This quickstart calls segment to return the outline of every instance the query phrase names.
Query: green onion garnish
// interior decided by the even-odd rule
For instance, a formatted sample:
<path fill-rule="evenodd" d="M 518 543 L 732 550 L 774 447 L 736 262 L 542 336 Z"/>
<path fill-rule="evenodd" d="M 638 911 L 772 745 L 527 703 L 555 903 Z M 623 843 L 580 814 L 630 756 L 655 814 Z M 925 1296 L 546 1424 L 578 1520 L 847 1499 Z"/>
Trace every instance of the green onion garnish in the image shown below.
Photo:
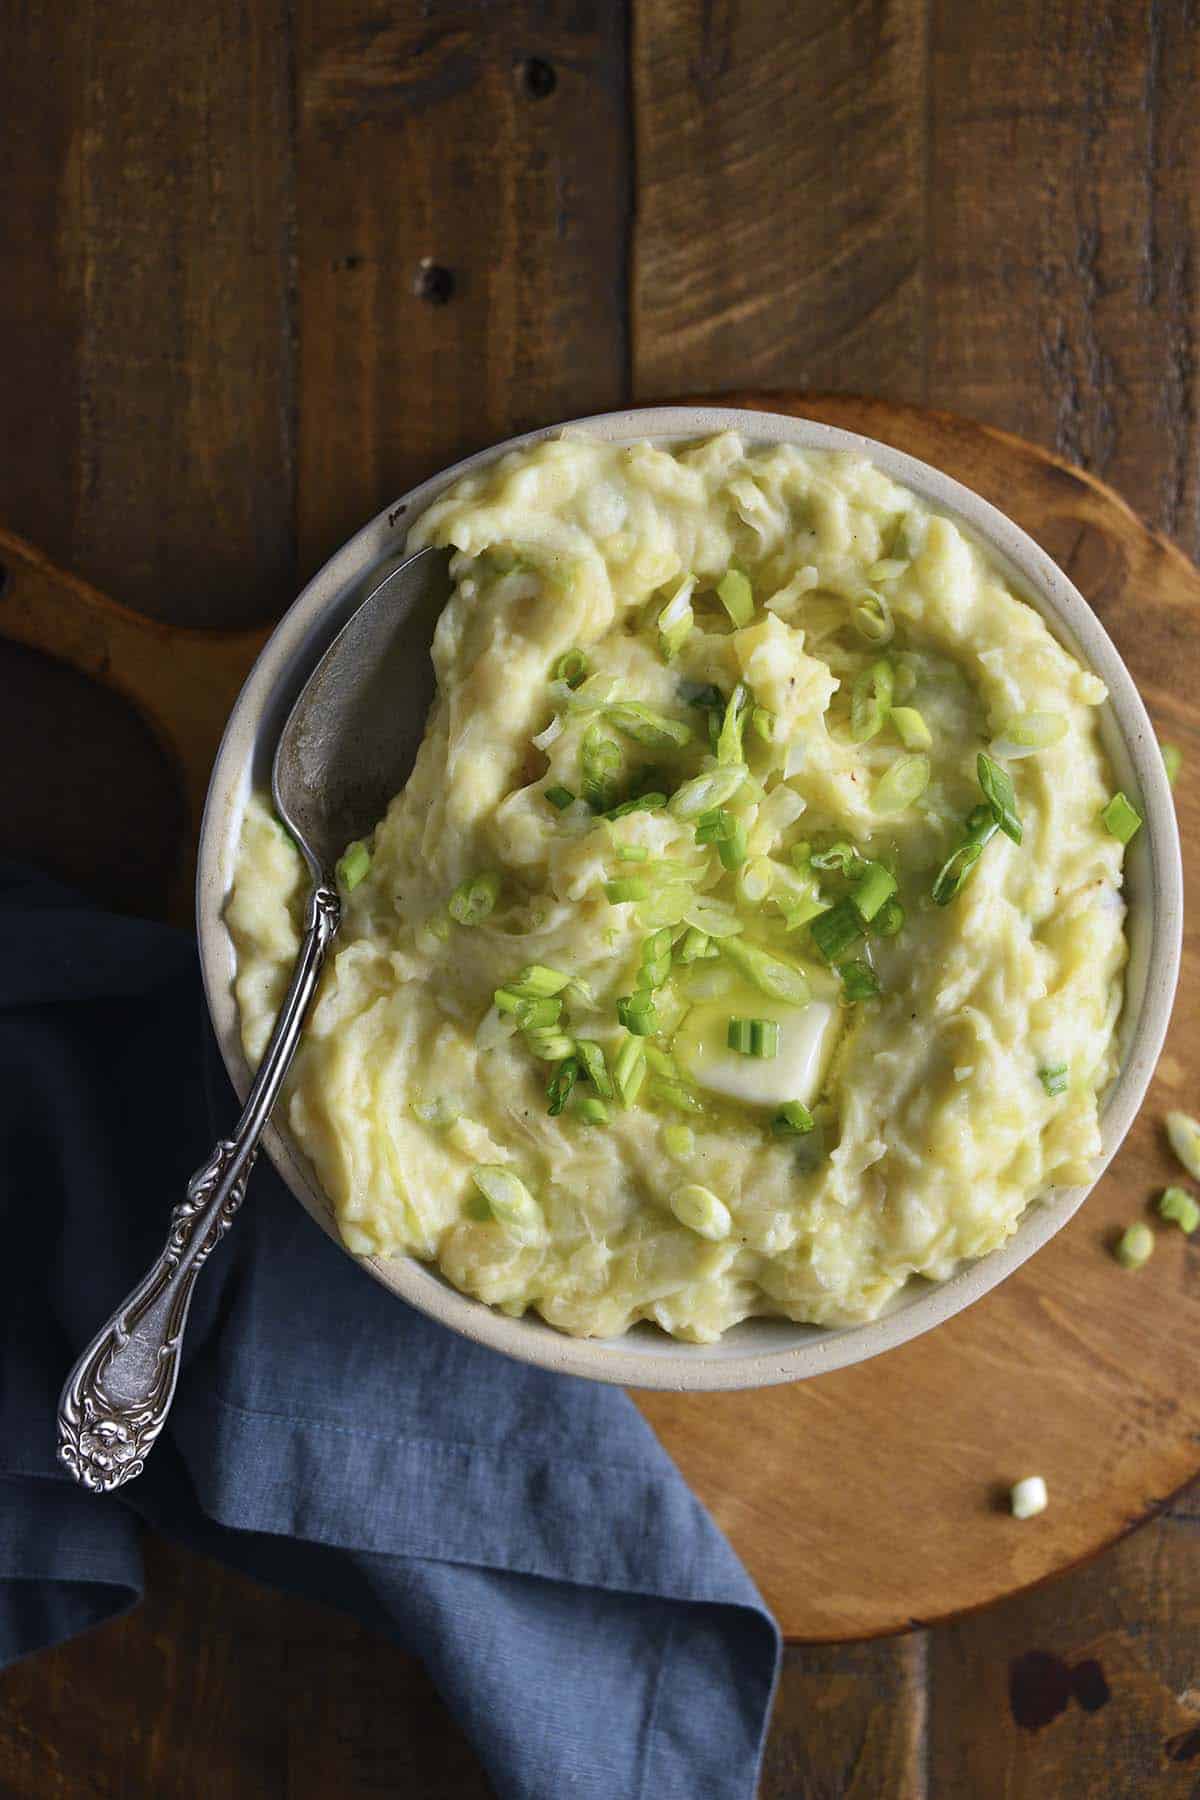
<path fill-rule="evenodd" d="M 570 790 L 563 786 L 555 786 L 544 790 L 544 796 L 548 803 L 555 807 L 559 812 L 563 810 L 574 802 L 575 796 Z"/>
<path fill-rule="evenodd" d="M 736 822 L 734 815 L 724 807 L 716 807 L 699 816 L 695 830 L 695 840 L 699 845 L 715 844 L 726 840 L 733 834 Z"/>
<path fill-rule="evenodd" d="M 633 1035 L 640 1037 L 651 1036 L 658 1028 L 658 1016 L 653 1000 L 647 992 L 641 990 L 635 994 L 618 998 L 616 1005 L 617 1017 L 622 1026 Z"/>
<path fill-rule="evenodd" d="M 820 914 L 811 921 L 809 928 L 814 944 L 825 961 L 831 966 L 838 964 L 847 952 L 864 934 L 864 925 L 857 908 L 850 899 L 843 899 L 830 909 Z"/>
<path fill-rule="evenodd" d="M 778 1053 L 780 1037 L 780 1026 L 776 1021 L 770 1020 L 756 1019 L 751 1022 L 751 1055 L 761 1059 L 774 1059 Z"/>
<path fill-rule="evenodd" d="M 758 856 L 743 864 L 738 873 L 736 886 L 739 899 L 748 907 L 757 908 L 765 901 L 770 892 L 772 883 L 772 866 L 769 858 Z"/>
<path fill-rule="evenodd" d="M 560 1064 L 547 1089 L 548 1101 L 548 1112 L 550 1116 L 557 1116 L 561 1114 L 578 1078 L 579 1064 L 575 1057 L 569 1057 Z"/>
<path fill-rule="evenodd" d="M 549 1062 L 559 1062 L 572 1055 L 574 1048 L 573 1038 L 553 1028 L 537 1028 L 525 1032 L 524 1039 L 527 1048 L 537 1059 Z"/>
<path fill-rule="evenodd" d="M 1066 1092 L 1069 1085 L 1069 1069 L 1066 1063 L 1044 1067 L 1038 1070 L 1038 1077 L 1047 1095 L 1054 1097 Z"/>
<path fill-rule="evenodd" d="M 730 697 L 719 732 L 716 749 L 718 764 L 723 766 L 744 763 L 743 736 L 747 713 L 752 703 L 751 691 L 745 682 L 739 681 Z"/>
<path fill-rule="evenodd" d="M 868 923 L 873 920 L 887 901 L 894 895 L 897 885 L 895 878 L 885 866 L 873 861 L 865 864 L 865 870 L 852 891 L 851 898 L 861 918 Z"/>
<path fill-rule="evenodd" d="M 645 1046 L 639 1036 L 631 1035 L 624 1040 L 617 1052 L 613 1064 L 613 1082 L 624 1105 L 628 1107 L 633 1105 L 645 1077 L 646 1070 Z"/>
<path fill-rule="evenodd" d="M 609 1112 L 603 1101 L 593 1096 L 577 1096 L 573 1110 L 584 1122 L 593 1125 L 607 1125 L 609 1121 Z"/>
<path fill-rule="evenodd" d="M 583 1072 L 601 1098 L 607 1099 L 613 1096 L 613 1086 L 602 1047 L 593 1041 L 580 1039 L 576 1043 L 576 1053 Z"/>
<path fill-rule="evenodd" d="M 785 1103 L 772 1120 L 771 1129 L 776 1136 L 805 1135 L 813 1130 L 815 1122 L 812 1114 L 804 1104 L 798 1101 Z"/>
<path fill-rule="evenodd" d="M 690 1126 L 675 1123 L 671 1123 L 663 1127 L 662 1136 L 663 1146 L 669 1156 L 676 1160 L 683 1160 L 691 1155 L 695 1147 L 695 1134 Z"/>
<path fill-rule="evenodd" d="M 609 819 L 619 819 L 638 812 L 651 812 L 663 809 L 668 801 L 666 795 L 661 792 L 652 791 L 642 793 L 628 799 L 608 811 L 606 815 Z"/>
<path fill-rule="evenodd" d="M 965 839 L 951 854 L 939 872 L 932 889 L 932 898 L 937 905 L 946 905 L 957 896 L 980 857 L 985 846 L 997 832 L 998 825 L 989 807 L 979 806 L 968 815 Z"/>
<path fill-rule="evenodd" d="M 501 1013 L 516 1014 L 525 1002 L 524 997 L 511 989 L 502 987 L 495 990 L 493 997 L 495 1006 Z"/>
<path fill-rule="evenodd" d="M 695 1115 L 703 1114 L 703 1104 L 697 1095 L 679 1082 L 655 1077 L 651 1083 L 651 1094 L 657 1099 L 679 1111 Z"/>
<path fill-rule="evenodd" d="M 753 590 L 748 578 L 742 571 L 731 567 L 718 582 L 716 591 L 735 628 L 745 627 L 750 621 L 754 612 Z"/>
<path fill-rule="evenodd" d="M 625 702 L 605 708 L 607 720 L 626 736 L 648 747 L 659 749 L 682 748 L 692 740 L 692 730 L 686 723 L 671 719 L 638 702 Z"/>
<path fill-rule="evenodd" d="M 891 712 L 891 722 L 907 750 L 927 750 L 932 745 L 932 732 L 920 712 L 913 708 L 905 706 L 894 706 Z"/>
<path fill-rule="evenodd" d="M 705 959 L 718 954 L 709 935 L 689 925 L 678 948 L 679 961 L 686 964 Z"/>
<path fill-rule="evenodd" d="M 744 943 L 739 937 L 722 939 L 721 949 L 731 962 L 769 997 L 798 1006 L 806 1006 L 812 997 L 808 980 L 800 970 L 756 946 Z"/>
<path fill-rule="evenodd" d="M 899 900 L 893 898 L 886 901 L 872 922 L 874 931 L 879 935 L 886 937 L 895 936 L 902 928 L 905 921 L 905 911 Z"/>
<path fill-rule="evenodd" d="M 526 1186 L 506 1165 L 479 1164 L 471 1170 L 471 1179 L 476 1189 L 487 1203 L 492 1214 L 497 1220 L 527 1234 L 541 1232 L 544 1222 L 541 1210 Z"/>
<path fill-rule="evenodd" d="M 843 996 L 850 1004 L 877 997 L 880 991 L 878 979 L 873 969 L 863 960 L 852 960 L 838 966 L 843 986 Z"/>
<path fill-rule="evenodd" d="M 1022 840 L 1022 827 L 1016 812 L 1015 793 L 1011 775 L 983 751 L 977 757 L 977 774 L 979 783 L 998 826 L 1015 843 L 1020 844 Z"/>
<path fill-rule="evenodd" d="M 1118 791 L 1101 811 L 1100 818 L 1110 835 L 1124 845 L 1129 843 L 1141 826 L 1142 818 L 1123 792 Z"/>
<path fill-rule="evenodd" d="M 645 879 L 636 877 L 626 877 L 605 881 L 606 897 L 612 905 L 645 900 L 651 891 L 649 884 Z"/>
<path fill-rule="evenodd" d="M 727 1022 L 727 1047 L 741 1054 L 748 1056 L 752 1054 L 752 1022 L 748 1019 L 732 1017 Z"/>
<path fill-rule="evenodd" d="M 930 760 L 925 754 L 918 752 L 901 755 L 893 762 L 875 784 L 870 797 L 871 806 L 877 813 L 888 814 L 904 810 L 918 799 L 928 786 L 931 773 Z"/>
<path fill-rule="evenodd" d="M 887 661 L 880 660 L 871 665 L 858 676 L 853 684 L 851 703 L 851 739 L 856 744 L 864 743 L 877 734 L 885 722 L 892 704 L 894 680 L 891 666 Z"/>
<path fill-rule="evenodd" d="M 1184 1232 L 1190 1234 L 1200 1225 L 1200 1206 L 1187 1191 L 1174 1186 L 1165 1189 L 1158 1199 L 1157 1210 L 1164 1219 L 1177 1223 Z"/>
<path fill-rule="evenodd" d="M 660 635 L 660 646 L 665 660 L 669 661 L 678 653 L 694 626 L 694 613 L 689 600 L 696 584 L 696 578 L 691 575 L 685 575 L 675 593 L 658 615 L 658 627 Z"/>
<path fill-rule="evenodd" d="M 750 721 L 751 728 L 762 741 L 768 744 L 774 743 L 777 726 L 775 715 L 767 709 L 760 706 L 753 706 Z"/>
<path fill-rule="evenodd" d="M 1184 1168 L 1194 1178 L 1200 1181 L 1200 1122 L 1178 1110 L 1173 1110 L 1166 1115 L 1165 1126 L 1168 1139 L 1172 1150 Z"/>
<path fill-rule="evenodd" d="M 337 861 L 335 868 L 335 875 L 338 884 L 345 893 L 350 893 L 356 888 L 366 875 L 371 865 L 371 854 L 365 842 L 357 840 L 350 843 L 343 854 Z"/>
<path fill-rule="evenodd" d="M 506 984 L 509 991 L 523 998 L 545 998 L 558 994 L 566 987 L 570 979 L 569 975 L 543 965 L 531 964 L 522 969 L 516 979 Z"/>
<path fill-rule="evenodd" d="M 1029 752 L 1051 747 L 1061 741 L 1066 735 L 1068 728 L 1067 720 L 1059 714 L 1034 712 L 1015 716 L 1002 725 L 997 735 L 997 741 L 1014 746 L 1020 751 Z"/>
<path fill-rule="evenodd" d="M 451 917 L 459 924 L 468 927 L 480 924 L 493 912 L 500 888 L 500 875 L 489 872 L 466 879 L 455 888 L 446 905 Z"/>
<path fill-rule="evenodd" d="M 1117 1260 L 1124 1268 L 1132 1270 L 1141 1267 L 1149 1260 L 1154 1248 L 1154 1235 L 1149 1225 L 1139 1221 L 1127 1228 L 1115 1245 L 1113 1252 Z"/>
<path fill-rule="evenodd" d="M 580 745 L 581 787 L 582 797 L 595 812 L 603 812 L 615 804 L 616 778 L 622 765 L 622 755 L 619 745 L 606 735 L 598 721 L 589 725 Z"/>
<path fill-rule="evenodd" d="M 851 879 L 860 875 L 870 866 L 848 842 L 840 841 L 823 850 L 810 852 L 806 858 L 796 855 L 806 848 L 802 845 L 793 846 L 792 859 L 797 867 L 802 867 L 805 861 L 812 868 L 823 872 L 835 871 Z"/>
<path fill-rule="evenodd" d="M 649 849 L 645 846 L 632 844 L 615 846 L 619 861 L 639 863 L 646 862 L 649 858 Z"/>
<path fill-rule="evenodd" d="M 581 649 L 573 648 L 559 657 L 552 669 L 552 679 L 564 681 L 571 690 L 579 688 L 590 672 L 590 661 Z"/>
<path fill-rule="evenodd" d="M 672 931 L 665 926 L 647 938 L 643 946 L 642 963 L 637 979 L 637 988 L 653 990 L 663 985 L 669 977 L 672 963 Z"/>
<path fill-rule="evenodd" d="M 647 1066 L 651 1072 L 673 1080 L 679 1080 L 679 1071 L 672 1057 L 647 1040 L 645 1047 Z"/>
<path fill-rule="evenodd" d="M 873 590 L 866 590 L 854 604 L 851 614 L 851 620 L 856 630 L 869 642 L 879 645 L 889 642 L 894 635 L 894 626 L 890 609 L 886 600 Z"/>
<path fill-rule="evenodd" d="M 745 778 L 746 770 L 744 765 L 737 763 L 713 769 L 682 784 L 671 797 L 668 809 L 675 818 L 687 820 L 723 806 L 736 792 Z"/>
<path fill-rule="evenodd" d="M 732 1217 L 726 1205 L 711 1191 L 697 1184 L 688 1184 L 676 1190 L 670 1197 L 670 1209 L 679 1222 L 697 1234 L 711 1241 L 720 1241 L 728 1237 L 732 1229 Z"/>
<path fill-rule="evenodd" d="M 716 846 L 719 858 L 724 868 L 729 871 L 737 870 L 746 859 L 748 852 L 748 839 L 745 825 L 740 819 L 735 821 L 731 833 L 718 842 Z"/>
<path fill-rule="evenodd" d="M 1163 742 L 1160 747 L 1168 782 L 1173 788 L 1182 765 L 1183 757 L 1180 748 L 1173 743 Z"/>
<path fill-rule="evenodd" d="M 518 1027 L 525 1031 L 557 1027 L 562 1011 L 562 1000 L 557 998 L 520 999 L 515 1009 L 515 1016 Z"/>

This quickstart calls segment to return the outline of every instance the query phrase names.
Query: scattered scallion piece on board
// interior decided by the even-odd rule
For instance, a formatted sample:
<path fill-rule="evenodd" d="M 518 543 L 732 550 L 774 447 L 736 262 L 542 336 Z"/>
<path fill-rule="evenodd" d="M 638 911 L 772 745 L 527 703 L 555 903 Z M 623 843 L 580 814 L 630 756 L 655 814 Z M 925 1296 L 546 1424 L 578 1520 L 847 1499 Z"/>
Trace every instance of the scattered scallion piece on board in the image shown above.
<path fill-rule="evenodd" d="M 1200 1225 L 1200 1206 L 1192 1195 L 1182 1188 L 1172 1186 L 1165 1189 L 1158 1199 L 1157 1210 L 1164 1219 L 1178 1224 L 1184 1232 L 1190 1234 Z"/>
<path fill-rule="evenodd" d="M 1150 1227 L 1139 1220 L 1128 1227 L 1114 1246 L 1114 1255 L 1123 1268 L 1133 1270 L 1141 1267 L 1149 1260 L 1154 1248 L 1154 1235 Z"/>
<path fill-rule="evenodd" d="M 1180 1111 L 1170 1111 L 1166 1117 L 1166 1131 L 1172 1150 L 1182 1165 L 1194 1179 L 1200 1180 L 1200 1122 Z"/>

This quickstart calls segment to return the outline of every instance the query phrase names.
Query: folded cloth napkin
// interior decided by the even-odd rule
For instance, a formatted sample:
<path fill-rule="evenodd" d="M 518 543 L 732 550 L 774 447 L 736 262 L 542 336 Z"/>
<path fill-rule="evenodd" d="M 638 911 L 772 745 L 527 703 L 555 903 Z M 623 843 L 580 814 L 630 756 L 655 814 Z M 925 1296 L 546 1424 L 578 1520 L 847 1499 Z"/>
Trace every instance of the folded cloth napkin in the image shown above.
<path fill-rule="evenodd" d="M 778 1662 L 778 1633 L 751 1580 L 627 1398 L 609 1387 L 533 1370 L 458 1338 L 389 1296 L 332 1245 L 260 1160 L 242 1216 L 199 1278 L 171 1422 L 139 1479 L 109 1498 L 79 1490 L 54 1462 L 57 1391 L 74 1356 L 160 1249 L 169 1209 L 234 1109 L 205 1024 L 193 942 L 163 926 L 103 914 L 42 877 L 0 867 L 0 1194 L 3 1200 L 3 1430 L 0 1436 L 0 1664 L 74 1634 L 131 1606 L 141 1593 L 141 1522 L 271 1583 L 348 1608 L 419 1655 L 476 1749 L 498 1796 L 744 1800 L 753 1793 Z"/>

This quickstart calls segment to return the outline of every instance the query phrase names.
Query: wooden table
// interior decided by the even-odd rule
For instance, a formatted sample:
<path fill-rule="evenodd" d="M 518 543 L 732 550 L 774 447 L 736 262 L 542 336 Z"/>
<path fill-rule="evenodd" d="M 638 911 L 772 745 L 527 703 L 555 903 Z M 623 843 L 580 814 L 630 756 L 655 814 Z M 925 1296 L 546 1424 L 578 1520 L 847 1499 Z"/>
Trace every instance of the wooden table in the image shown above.
<path fill-rule="evenodd" d="M 1200 552 L 1199 396 L 1200 18 L 1185 0 L 558 0 L 254 0 L 195 0 L 177 10 L 126 0 L 32 0 L 0 11 L 7 279 L 0 286 L 0 520 L 127 603 L 179 624 L 265 624 L 348 531 L 418 476 L 525 424 L 673 394 L 772 385 L 853 389 L 954 409 L 1019 432 L 1104 476 L 1193 556 Z M 871 1644 L 790 1649 L 761 1792 L 766 1797 L 1192 1796 L 1200 1779 L 1200 1498 L 1195 1491 L 1090 1567 L 962 1622 Z M 484 1778 L 413 1660 L 338 1616 L 265 1590 L 155 1542 L 142 1611 L 0 1679 L 0 1792 L 16 1795 L 484 1795 Z M 0 848 L 35 854 L 99 894 L 151 913 L 162 904 L 178 800 L 146 733 L 111 696 L 25 651 L 0 655 Z M 126 832 L 106 842 L 97 823 L 117 782 L 131 794 Z"/>

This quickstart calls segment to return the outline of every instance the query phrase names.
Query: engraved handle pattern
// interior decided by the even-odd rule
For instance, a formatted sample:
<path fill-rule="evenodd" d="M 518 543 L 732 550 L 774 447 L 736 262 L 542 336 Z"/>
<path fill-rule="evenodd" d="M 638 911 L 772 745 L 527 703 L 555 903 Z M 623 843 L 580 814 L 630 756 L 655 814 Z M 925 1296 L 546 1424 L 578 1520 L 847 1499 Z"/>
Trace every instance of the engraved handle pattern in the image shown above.
<path fill-rule="evenodd" d="M 186 1198 L 173 1209 L 166 1246 L 148 1273 L 82 1353 L 63 1388 L 58 1415 L 58 1455 L 73 1477 L 92 1492 L 109 1492 L 140 1474 L 166 1419 L 176 1385 L 184 1328 L 197 1274 L 242 1205 L 261 1134 L 293 1056 L 326 954 L 341 918 L 337 890 L 318 883 L 310 897 L 304 937 L 287 994 L 233 1137 L 220 1141 L 208 1161 L 190 1178 Z"/>

